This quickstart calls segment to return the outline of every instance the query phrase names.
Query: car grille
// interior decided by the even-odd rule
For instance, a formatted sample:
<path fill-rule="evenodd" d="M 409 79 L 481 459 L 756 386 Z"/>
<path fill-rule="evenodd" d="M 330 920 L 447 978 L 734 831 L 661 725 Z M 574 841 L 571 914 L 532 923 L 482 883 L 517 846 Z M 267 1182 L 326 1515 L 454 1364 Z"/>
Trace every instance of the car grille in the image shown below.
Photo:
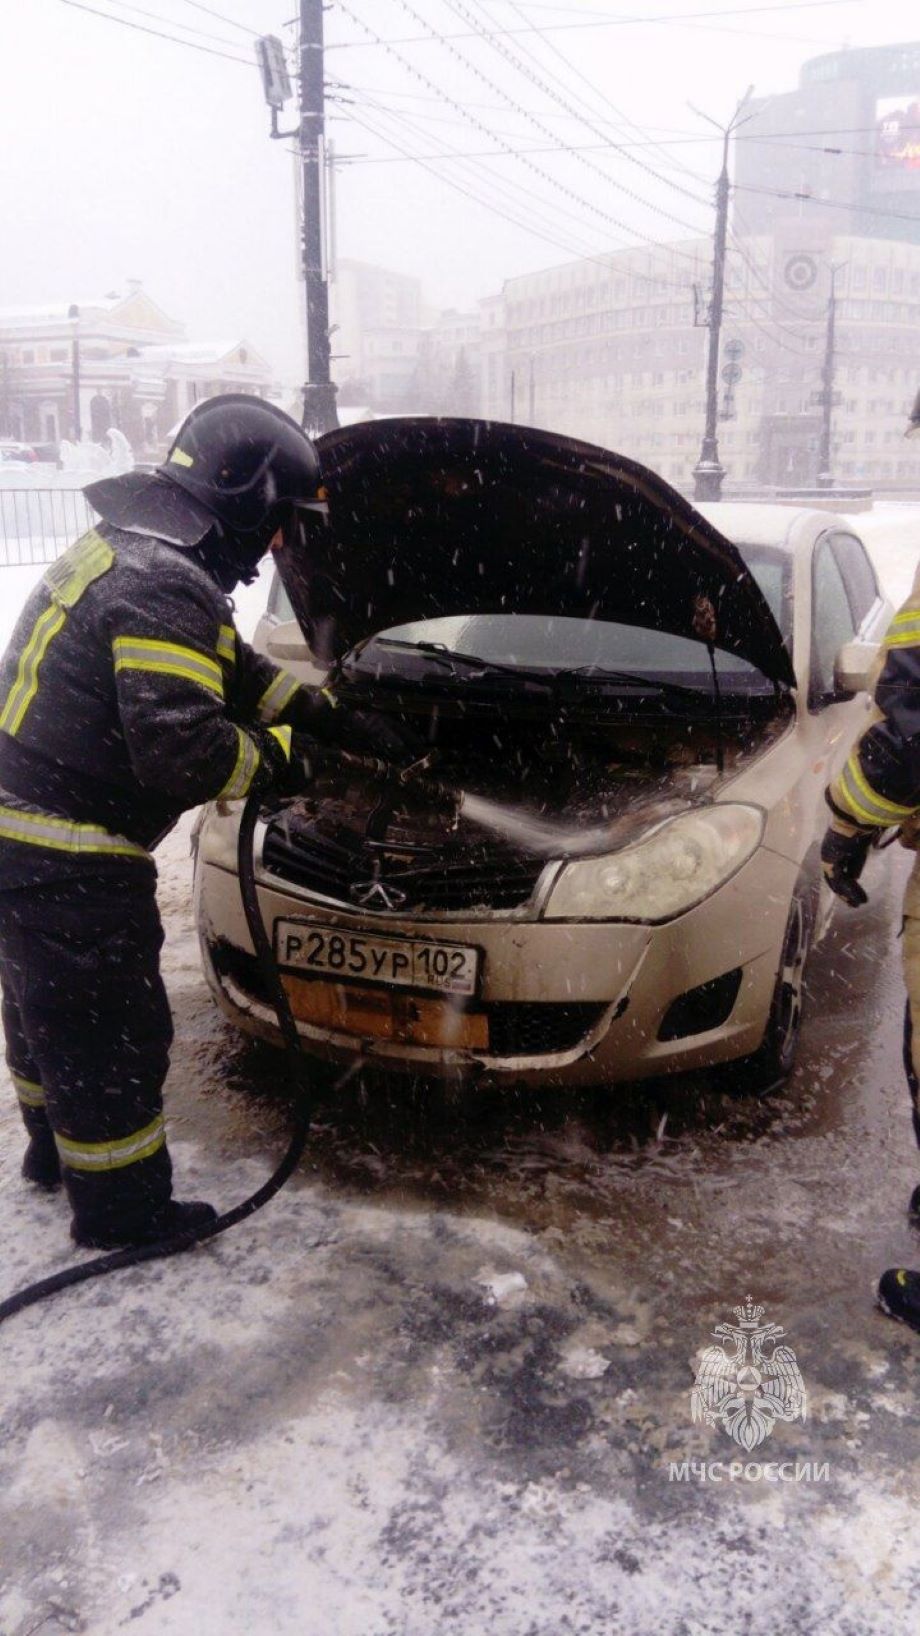
<path fill-rule="evenodd" d="M 478 1008 L 488 1016 L 490 1042 L 487 1054 L 499 1058 L 561 1054 L 576 1049 L 599 1024 L 607 1008 L 604 1003 L 496 1002 Z M 211 956 L 218 973 L 233 980 L 242 990 L 263 1003 L 271 1003 L 257 958 L 222 940 L 211 948 Z"/>
<path fill-rule="evenodd" d="M 355 909 L 357 905 L 349 889 L 374 881 L 376 868 L 387 886 L 394 888 L 393 909 L 404 913 L 458 911 L 479 908 L 495 910 L 519 907 L 529 902 L 544 867 L 542 859 L 524 859 L 494 850 L 484 857 L 468 847 L 454 851 L 438 846 L 435 862 L 430 850 L 414 856 L 410 852 L 384 855 L 364 847 L 359 836 L 339 837 L 281 816 L 268 824 L 261 857 L 265 868 L 285 880 Z M 386 911 L 386 904 L 370 902 L 365 906 L 368 912 Z"/>

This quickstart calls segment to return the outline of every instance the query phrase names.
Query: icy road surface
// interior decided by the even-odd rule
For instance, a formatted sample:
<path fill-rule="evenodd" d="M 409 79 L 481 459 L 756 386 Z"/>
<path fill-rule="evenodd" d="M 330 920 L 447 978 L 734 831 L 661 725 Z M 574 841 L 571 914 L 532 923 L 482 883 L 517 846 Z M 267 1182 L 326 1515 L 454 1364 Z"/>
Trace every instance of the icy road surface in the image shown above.
<path fill-rule="evenodd" d="M 155 1636 L 596 1636 L 913 1636 L 920 1625 L 918 1374 L 920 1339 L 874 1312 L 870 1287 L 882 1266 L 920 1260 L 904 1207 L 919 1173 L 898 1054 L 903 1001 L 896 940 L 898 893 L 909 859 L 895 850 L 869 866 L 870 907 L 841 916 L 811 965 L 803 1051 L 793 1081 L 767 1102 L 731 1098 L 703 1079 L 589 1097 L 429 1098 L 400 1089 L 320 1088 L 315 1139 L 299 1173 L 275 1203 L 210 1248 L 69 1292 L 0 1328 L 0 1634 L 137 1631 Z M 275 1053 L 244 1044 L 215 1012 L 202 982 L 191 921 L 186 826 L 169 839 L 160 859 L 168 979 L 178 1033 L 166 1100 L 181 1191 L 230 1206 L 265 1178 L 285 1144 L 289 1113 Z M 808 1411 L 746 1456 L 720 1428 L 692 1423 L 689 1395 L 700 1350 L 749 1292 L 785 1330 L 808 1391 Z M 20 1130 L 7 1077 L 0 1073 L 0 1262 L 4 1292 L 72 1261 L 63 1200 L 36 1195 L 19 1180 Z M 884 546 L 902 594 L 917 552 L 899 516 Z M 686 1462 L 717 1462 L 713 1480 L 668 1480 Z M 771 1473 L 819 1470 L 822 1481 L 769 1481 Z M 759 1468 L 761 1480 L 729 1479 L 731 1460 Z"/>

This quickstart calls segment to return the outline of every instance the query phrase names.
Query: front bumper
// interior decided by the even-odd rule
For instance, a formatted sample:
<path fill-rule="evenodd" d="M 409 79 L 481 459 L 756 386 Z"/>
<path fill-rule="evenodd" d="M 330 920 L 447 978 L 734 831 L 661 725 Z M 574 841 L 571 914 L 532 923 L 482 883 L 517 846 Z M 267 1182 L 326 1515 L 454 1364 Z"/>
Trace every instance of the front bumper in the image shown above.
<path fill-rule="evenodd" d="M 551 922 L 509 914 L 401 918 L 398 914 L 371 914 L 321 900 L 259 869 L 256 888 L 267 929 L 280 917 L 301 916 L 345 932 L 430 938 L 478 946 L 483 952 L 482 988 L 475 1004 L 490 1015 L 489 1049 L 460 1049 L 373 1039 L 299 1021 L 298 1028 L 308 1053 L 334 1063 L 348 1064 L 358 1057 L 392 1070 L 497 1083 L 586 1085 L 631 1080 L 738 1059 L 757 1049 L 766 1027 L 796 873 L 795 865 L 762 847 L 728 883 L 703 903 L 672 922 L 655 927 L 613 922 Z M 196 872 L 196 911 L 206 977 L 221 1008 L 245 1031 L 278 1042 L 279 1036 L 272 1008 L 261 991 L 228 838 L 229 815 L 208 812 L 201 827 Z M 730 973 L 738 973 L 733 1004 L 717 1026 L 669 1039 L 665 1019 L 681 996 Z"/>

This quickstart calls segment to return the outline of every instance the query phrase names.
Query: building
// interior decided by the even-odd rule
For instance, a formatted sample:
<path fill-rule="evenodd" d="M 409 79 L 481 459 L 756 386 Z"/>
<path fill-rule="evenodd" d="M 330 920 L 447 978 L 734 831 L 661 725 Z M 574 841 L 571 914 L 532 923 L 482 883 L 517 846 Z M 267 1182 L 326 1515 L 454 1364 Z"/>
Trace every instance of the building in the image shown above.
<path fill-rule="evenodd" d="M 920 242 L 920 42 L 902 45 L 840 51 L 804 63 L 796 90 L 753 101 L 746 111 L 750 116 L 736 140 L 735 187 L 735 223 L 741 233 L 766 234 L 798 212 L 808 220 L 822 220 L 826 234 Z"/>
<path fill-rule="evenodd" d="M 531 423 L 614 448 L 643 460 L 674 481 L 686 479 L 698 452 L 702 420 L 704 330 L 693 328 L 694 287 L 705 283 L 710 248 L 704 239 L 652 249 L 632 249 L 564 264 L 506 281 L 503 292 L 505 348 L 503 369 L 490 344 L 487 391 L 490 411 L 501 418 Z"/>
<path fill-rule="evenodd" d="M 727 260 L 718 438 L 729 485 L 794 486 L 813 484 L 818 474 L 822 412 L 820 400 L 832 266 L 836 271 L 836 364 L 832 418 L 832 472 L 842 479 L 895 488 L 920 484 L 920 449 L 903 439 L 908 410 L 920 382 L 920 244 L 816 231 L 808 222 L 794 219 L 731 245 Z M 708 330 L 694 325 L 707 286 L 711 248 L 706 240 L 690 240 L 651 250 L 628 250 L 589 261 L 577 261 L 507 281 L 503 293 L 504 325 L 492 324 L 489 335 L 504 331 L 504 349 L 489 346 L 487 389 L 488 413 L 546 427 L 620 450 L 657 470 L 676 485 L 689 488 L 700 447 L 704 418 L 704 377 Z"/>
<path fill-rule="evenodd" d="M 166 315 L 135 281 L 129 281 L 127 293 L 26 308 L 0 309 L 0 435 L 27 442 L 50 444 L 87 437 L 99 441 L 112 425 L 125 433 L 137 456 L 159 451 L 174 425 L 197 400 L 219 392 L 241 391 L 270 395 L 271 372 L 265 360 L 245 341 L 208 343 L 188 342 L 182 324 Z"/>
<path fill-rule="evenodd" d="M 410 407 L 425 320 L 420 280 L 363 262 L 345 259 L 337 261 L 334 280 L 330 283 L 330 306 L 334 373 L 342 403 L 361 403 L 378 410 L 398 411 Z"/>

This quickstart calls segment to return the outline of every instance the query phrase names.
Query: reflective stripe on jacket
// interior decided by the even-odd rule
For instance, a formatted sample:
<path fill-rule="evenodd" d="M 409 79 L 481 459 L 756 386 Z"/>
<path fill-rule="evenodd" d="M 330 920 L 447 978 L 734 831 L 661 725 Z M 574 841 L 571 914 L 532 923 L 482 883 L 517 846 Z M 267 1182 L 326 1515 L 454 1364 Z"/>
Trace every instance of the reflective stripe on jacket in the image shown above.
<path fill-rule="evenodd" d="M 854 746 L 840 774 L 829 785 L 827 795 L 834 812 L 847 821 L 864 828 L 886 828 L 901 825 L 920 810 L 920 568 L 909 598 L 894 616 L 883 639 L 874 694 L 875 706 L 872 717 Z"/>
<path fill-rule="evenodd" d="M 0 667 L 0 789 L 40 810 L 34 823 L 17 810 L 0 808 L 0 837 L 71 850 L 140 853 L 186 809 L 213 798 L 243 798 L 268 771 L 263 752 L 265 729 L 279 717 L 330 713 L 291 678 L 240 641 L 227 597 L 190 554 L 153 538 L 101 525 L 84 536 L 48 569 L 27 602 Z M 95 827 L 98 846 L 89 843 Z"/>

